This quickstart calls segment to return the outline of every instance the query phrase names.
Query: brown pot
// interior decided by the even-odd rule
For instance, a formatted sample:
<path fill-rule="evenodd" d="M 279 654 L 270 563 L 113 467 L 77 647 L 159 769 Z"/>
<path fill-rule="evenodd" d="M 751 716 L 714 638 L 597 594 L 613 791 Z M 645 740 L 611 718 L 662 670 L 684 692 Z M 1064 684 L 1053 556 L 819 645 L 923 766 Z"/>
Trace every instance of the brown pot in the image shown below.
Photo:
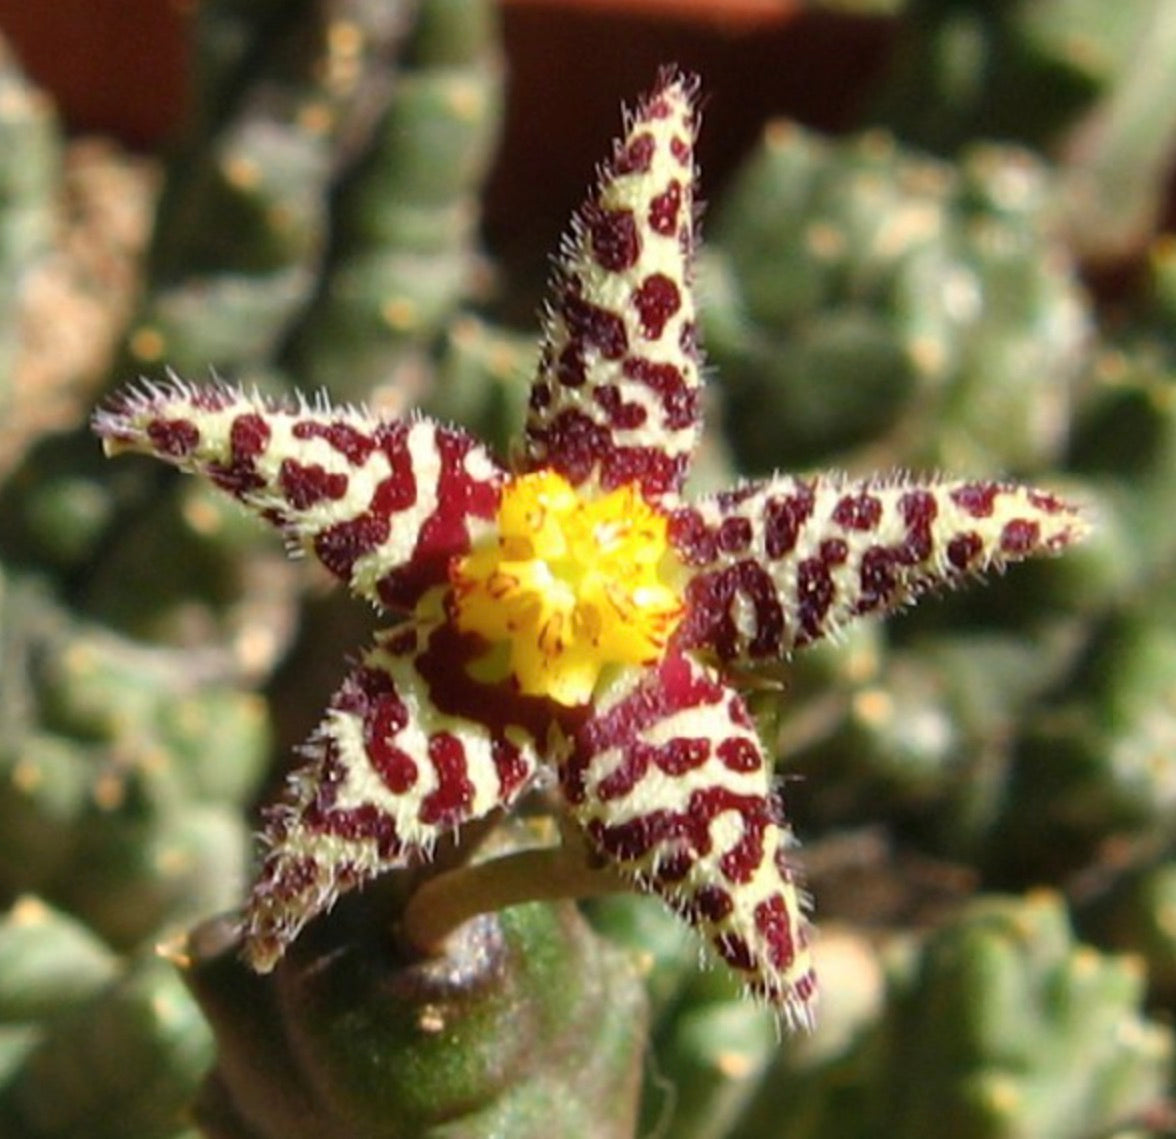
<path fill-rule="evenodd" d="M 509 96 L 506 133 L 489 195 L 488 224 L 496 243 L 551 248 L 570 205 L 578 200 L 617 129 L 619 103 L 648 88 L 659 67 L 672 63 L 699 74 L 703 82 L 705 127 L 698 147 L 706 195 L 712 194 L 734 162 L 747 151 L 769 117 L 785 113 L 827 130 L 845 129 L 854 122 L 867 89 L 885 61 L 893 22 L 876 18 L 837 16 L 806 11 L 800 0 L 503 0 L 504 33 L 509 67 Z"/>
<path fill-rule="evenodd" d="M 184 110 L 187 73 L 187 22 L 181 0 L 0 0 L 0 31 L 9 40 L 30 77 L 53 94 L 64 119 L 71 128 L 112 134 L 135 147 L 153 147 L 164 141 L 179 122 Z"/>

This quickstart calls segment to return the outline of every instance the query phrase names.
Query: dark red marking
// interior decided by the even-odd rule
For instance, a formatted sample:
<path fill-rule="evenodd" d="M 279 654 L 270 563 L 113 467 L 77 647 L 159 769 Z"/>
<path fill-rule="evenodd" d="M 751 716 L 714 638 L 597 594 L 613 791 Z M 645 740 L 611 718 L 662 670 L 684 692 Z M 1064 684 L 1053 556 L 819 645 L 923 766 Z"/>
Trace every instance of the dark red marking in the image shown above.
<path fill-rule="evenodd" d="M 762 490 L 762 484 L 750 483 L 745 483 L 716 492 L 713 498 L 723 515 L 728 515 L 759 495 Z"/>
<path fill-rule="evenodd" d="M 511 802 L 525 785 L 530 773 L 529 765 L 518 747 L 506 740 L 496 738 L 491 741 L 491 754 L 499 782 L 499 797 L 504 804 Z"/>
<path fill-rule="evenodd" d="M 337 472 L 328 472 L 319 464 L 303 465 L 291 459 L 284 459 L 279 469 L 278 482 L 289 506 L 295 510 L 305 510 L 325 499 L 338 500 L 345 495 L 348 485 L 348 476 Z"/>
<path fill-rule="evenodd" d="M 623 823 L 607 826 L 598 820 L 592 820 L 587 827 L 588 836 L 604 854 L 618 862 L 627 863 L 641 861 L 655 846 L 659 845 L 672 834 L 673 819 L 667 811 L 652 811 Z"/>
<path fill-rule="evenodd" d="M 938 514 L 938 505 L 933 493 L 923 490 L 914 490 L 903 494 L 899 501 L 899 509 L 907 528 L 907 534 L 900 551 L 900 556 L 907 565 L 919 564 L 930 558 L 934 547 L 932 532 L 932 525 Z"/>
<path fill-rule="evenodd" d="M 419 857 L 422 852 L 417 848 L 409 846 L 400 839 L 393 817 L 372 804 L 368 803 L 350 808 L 333 808 L 321 813 L 309 808 L 303 815 L 307 828 L 318 834 L 333 835 L 351 842 L 370 841 L 375 845 L 379 858 L 386 863 L 408 864 L 413 856 Z"/>
<path fill-rule="evenodd" d="M 1014 519 L 1006 523 L 1001 532 L 1000 545 L 1002 552 L 1014 556 L 1023 556 L 1034 550 L 1040 544 L 1040 527 L 1037 522 L 1025 519 Z"/>
<path fill-rule="evenodd" d="M 682 881 L 688 876 L 694 865 L 694 859 L 688 850 L 676 849 L 658 856 L 655 868 L 657 887 L 671 886 Z M 674 900 L 670 898 L 670 904 L 674 905 Z"/>
<path fill-rule="evenodd" d="M 692 147 L 690 142 L 681 138 L 680 136 L 675 135 L 671 138 L 670 145 L 670 149 L 672 154 L 681 165 L 690 166 L 692 159 Z"/>
<path fill-rule="evenodd" d="M 438 787 L 423 799 L 419 814 L 422 823 L 448 828 L 454 826 L 468 816 L 475 792 L 474 786 L 468 775 L 465 751 L 461 741 L 450 733 L 440 732 L 429 739 L 428 752 L 439 781 Z"/>
<path fill-rule="evenodd" d="M 758 771 L 762 765 L 759 749 L 753 741 L 745 737 L 731 737 L 721 741 L 716 750 L 717 757 L 728 769 L 740 773 L 748 773 Z"/>
<path fill-rule="evenodd" d="M 656 747 L 642 744 L 636 747 L 649 747 L 652 762 L 664 773 L 673 776 L 679 776 L 702 766 L 710 758 L 710 743 L 706 738 L 674 738 Z"/>
<path fill-rule="evenodd" d="M 299 439 L 322 438 L 333 448 L 342 454 L 353 465 L 362 465 L 376 449 L 379 444 L 378 440 L 370 436 L 353 426 L 343 421 L 335 421 L 325 424 L 315 420 L 300 420 L 292 426 L 292 434 Z M 377 428 L 377 434 L 386 429 L 384 424 Z"/>
<path fill-rule="evenodd" d="M 736 554 L 743 553 L 750 545 L 753 535 L 753 528 L 750 520 L 744 517 L 735 516 L 724 519 L 719 526 L 717 537 L 719 548 L 726 554 Z"/>
<path fill-rule="evenodd" d="M 860 595 L 857 607 L 861 613 L 888 606 L 898 589 L 901 559 L 893 548 L 885 546 L 874 546 L 867 550 L 861 558 L 859 573 Z"/>
<path fill-rule="evenodd" d="M 754 914 L 754 922 L 767 944 L 767 953 L 770 964 L 774 969 L 785 970 L 793 963 L 796 953 L 787 906 L 781 894 L 774 894 L 757 905 Z"/>
<path fill-rule="evenodd" d="M 384 744 L 382 747 L 369 749 L 373 766 L 390 791 L 396 794 L 403 794 L 410 790 L 417 782 L 419 777 L 417 762 L 409 754 L 398 748 Z"/>
<path fill-rule="evenodd" d="M 368 509 L 374 516 L 387 519 L 416 504 L 416 476 L 412 468 L 412 459 L 407 448 L 403 452 L 403 462 L 399 469 L 394 469 L 392 473 L 377 484 Z"/>
<path fill-rule="evenodd" d="M 1051 493 L 1034 490 L 1028 490 L 1028 500 L 1032 505 L 1046 513 L 1051 514 L 1061 513 L 1068 509 L 1066 503 Z"/>
<path fill-rule="evenodd" d="M 655 139 L 652 134 L 645 132 L 632 137 L 624 148 L 619 150 L 613 159 L 612 168 L 613 173 L 618 176 L 647 173 L 651 166 L 656 147 Z"/>
<path fill-rule="evenodd" d="M 334 835 L 352 841 L 370 841 L 375 844 L 380 858 L 386 861 L 399 861 L 407 854 L 418 853 L 403 843 L 398 834 L 393 818 L 374 804 L 365 804 L 351 808 L 340 808 L 336 806 L 339 789 L 347 779 L 350 770 L 341 758 L 336 740 L 327 738 L 324 742 L 315 779 L 315 794 L 313 799 L 302 811 L 299 821 L 314 833 Z M 287 836 L 293 819 L 290 804 L 281 803 L 266 812 L 265 834 L 275 841 L 280 841 Z"/>
<path fill-rule="evenodd" d="M 748 708 L 738 694 L 732 693 L 727 706 L 728 715 L 733 724 L 753 731 L 755 726 Z"/>
<path fill-rule="evenodd" d="M 367 511 L 352 519 L 339 523 L 315 536 L 314 547 L 317 555 L 326 566 L 345 581 L 350 581 L 355 561 L 361 556 L 374 550 L 388 540 L 393 516 L 411 507 L 417 499 L 417 488 L 412 459 L 407 443 L 408 425 L 403 423 L 379 425 L 373 445 L 383 450 L 391 468 L 390 474 L 377 485 Z M 330 427 L 346 427 L 340 423 Z M 344 431 L 343 438 L 350 438 Z"/>
<path fill-rule="evenodd" d="M 747 559 L 713 572 L 694 575 L 687 587 L 687 613 L 675 634 L 675 642 L 685 647 L 705 647 L 714 651 L 721 659 L 732 660 L 744 654 L 754 659 L 776 656 L 783 647 L 786 633 L 783 613 L 772 578 L 756 560 Z M 755 622 L 755 633 L 749 642 L 736 624 L 733 614 L 736 593 L 751 601 Z"/>
<path fill-rule="evenodd" d="M 593 399 L 606 413 L 611 427 L 622 430 L 630 430 L 638 428 L 644 424 L 647 418 L 646 408 L 638 403 L 624 401 L 620 388 L 612 384 L 603 384 L 593 389 Z"/>
<path fill-rule="evenodd" d="M 610 272 L 621 272 L 637 264 L 641 251 L 641 240 L 636 221 L 631 210 L 613 210 L 594 206 L 585 214 L 593 258 L 600 267 Z"/>
<path fill-rule="evenodd" d="M 718 935 L 712 940 L 716 950 L 726 963 L 735 969 L 746 972 L 754 972 L 756 967 L 754 958 L 748 944 L 744 938 L 726 930 Z"/>
<path fill-rule="evenodd" d="M 689 566 L 705 566 L 713 562 L 718 554 L 717 538 L 715 533 L 706 523 L 698 511 L 687 505 L 675 510 L 669 517 L 667 529 L 667 539 L 680 558 Z"/>
<path fill-rule="evenodd" d="M 876 496 L 863 492 L 856 495 L 846 495 L 839 500 L 834 509 L 832 517 L 837 524 L 847 529 L 859 531 L 870 531 L 876 527 L 882 515 L 882 503 Z"/>
<path fill-rule="evenodd" d="M 627 796 L 648 770 L 652 749 L 634 743 L 624 750 L 621 761 L 614 770 L 598 783 L 595 792 L 595 798 L 605 802 Z"/>
<path fill-rule="evenodd" d="M 359 557 L 377 548 L 387 540 L 390 532 L 390 522 L 387 516 L 367 512 L 352 519 L 332 526 L 316 535 L 313 545 L 316 555 L 323 564 L 345 582 L 350 582 L 354 564 Z"/>
<path fill-rule="evenodd" d="M 486 644 L 479 636 L 460 633 L 452 619 L 433 629 L 423 650 L 415 659 L 417 670 L 426 683 L 434 705 L 442 713 L 481 724 L 495 737 L 503 738 L 507 728 L 520 727 L 534 739 L 545 739 L 556 713 L 551 700 L 545 697 L 521 695 L 508 681 L 488 684 L 473 680 L 466 668 L 486 653 Z"/>
<path fill-rule="evenodd" d="M 992 515 L 995 501 L 999 488 L 993 483 L 971 483 L 954 489 L 950 495 L 952 501 L 964 511 L 974 518 L 986 518 Z"/>
<path fill-rule="evenodd" d="M 182 459 L 192 452 L 199 444 L 200 434 L 195 424 L 190 421 L 181 419 L 154 419 L 149 422 L 146 428 L 146 434 L 153 447 L 160 454 Z"/>
<path fill-rule="evenodd" d="M 614 746 L 622 746 L 639 738 L 646 729 L 681 710 L 719 702 L 726 694 L 722 686 L 692 668 L 687 659 L 675 653 L 669 653 L 656 669 L 652 669 L 638 689 L 603 714 L 589 718 L 576 732 L 574 752 L 561 769 L 561 780 L 566 798 L 574 805 L 584 802 L 586 795 L 584 777 L 592 757 Z"/>
<path fill-rule="evenodd" d="M 377 485 L 369 506 L 369 512 L 378 517 L 387 520 L 413 506 L 417 498 L 417 490 L 414 473 L 409 469 L 396 471 Z M 405 457 L 408 461 L 407 451 Z"/>
<path fill-rule="evenodd" d="M 734 903 L 731 894 L 720 886 L 708 885 L 699 889 L 692 900 L 692 908 L 698 916 L 707 921 L 717 924 L 726 919 L 734 909 Z"/>
<path fill-rule="evenodd" d="M 765 551 L 768 558 L 776 560 L 794 551 L 801 529 L 813 513 L 815 498 L 811 487 L 798 483 L 796 492 L 787 495 L 770 497 L 764 507 L 764 531 Z"/>
<path fill-rule="evenodd" d="M 605 359 L 620 359 L 628 349 L 628 339 L 623 318 L 616 313 L 587 301 L 581 295 L 582 285 L 573 277 L 560 305 L 560 310 L 567 324 L 571 338 L 596 349 Z"/>
<path fill-rule="evenodd" d="M 656 746 L 636 741 L 623 750 L 621 762 L 597 787 L 597 797 L 603 802 L 627 796 L 653 765 L 670 776 L 678 776 L 702 766 L 710 756 L 710 741 L 694 738 L 677 738 Z"/>
<path fill-rule="evenodd" d="M 563 348 L 557 360 L 555 377 L 560 386 L 574 388 L 582 386 L 587 380 L 587 368 L 583 354 L 583 345 L 580 341 L 574 340 Z"/>
<path fill-rule="evenodd" d="M 531 427 L 529 434 L 539 461 L 533 461 L 530 469 L 549 466 L 562 473 L 574 486 L 584 482 L 594 470 L 599 469 L 602 488 L 607 491 L 631 482 L 639 483 L 646 497 L 655 500 L 666 493 L 679 490 L 685 480 L 689 459 L 687 454 L 671 455 L 657 447 L 620 447 L 616 445 L 608 428 L 595 423 L 580 411 L 570 408 L 564 410 L 549 424 L 541 428 Z"/>
<path fill-rule="evenodd" d="M 469 521 L 471 517 L 490 519 L 496 515 L 501 493 L 501 483 L 498 475 L 486 480 L 472 477 L 465 467 L 465 458 L 477 445 L 472 436 L 456 429 L 441 428 L 436 430 L 434 439 L 440 462 L 437 490 L 437 505 L 421 526 L 415 546 L 406 564 L 385 575 L 377 585 L 377 591 L 383 603 L 393 608 L 411 608 L 426 590 L 447 580 L 452 559 L 469 550 Z"/>
<path fill-rule="evenodd" d="M 671 181 L 666 190 L 656 196 L 651 200 L 648 212 L 648 221 L 651 228 L 658 234 L 668 237 L 674 236 L 678 226 L 678 220 L 683 198 L 683 187 L 677 179 Z"/>
<path fill-rule="evenodd" d="M 263 453 L 271 437 L 271 429 L 262 417 L 254 413 L 246 413 L 235 418 L 230 429 L 230 445 L 233 464 L 243 464 L 250 463 Z"/>
<path fill-rule="evenodd" d="M 711 788 L 692 795 L 690 808 L 692 815 L 700 810 L 707 815 L 707 826 L 719 815 L 732 810 L 738 813 L 744 830 L 738 842 L 724 853 L 720 860 L 720 869 L 727 879 L 736 883 L 745 883 L 751 880 L 764 861 L 764 835 L 772 821 L 766 800 L 747 796 L 738 796 L 724 788 Z"/>
<path fill-rule="evenodd" d="M 949 562 L 955 569 L 963 571 L 968 569 L 973 565 L 983 549 L 983 542 L 979 534 L 975 532 L 966 532 L 957 535 L 951 539 L 947 547 L 947 558 Z"/>
<path fill-rule="evenodd" d="M 364 745 L 375 769 L 390 790 L 396 794 L 404 794 L 417 783 L 419 776 L 417 761 L 391 742 L 409 721 L 406 707 L 393 692 L 376 697 L 365 711 L 363 727 Z"/>
<path fill-rule="evenodd" d="M 696 388 L 687 384 L 681 371 L 676 365 L 666 362 L 655 362 L 641 356 L 628 356 L 621 367 L 625 375 L 644 384 L 656 393 L 660 400 L 666 416 L 665 423 L 668 428 L 675 430 L 686 429 L 698 421 L 700 393 Z"/>
<path fill-rule="evenodd" d="M 839 538 L 823 539 L 819 547 L 819 556 L 828 566 L 833 567 L 842 565 L 847 561 L 849 551 L 847 543 Z"/>
<path fill-rule="evenodd" d="M 361 666 L 350 675 L 332 701 L 332 708 L 361 718 L 364 750 L 373 767 L 393 793 L 402 794 L 416 783 L 418 776 L 417 762 L 391 742 L 409 722 L 408 710 L 397 694 L 391 677 L 381 669 Z M 337 741 L 331 738 L 326 751 L 337 765 L 341 765 Z"/>
<path fill-rule="evenodd" d="M 822 625 L 835 598 L 836 590 L 827 561 L 819 555 L 802 560 L 797 567 L 797 603 L 799 624 L 806 640 L 818 639 L 822 633 Z"/>
<path fill-rule="evenodd" d="M 658 340 L 662 336 L 666 323 L 681 309 L 681 295 L 676 283 L 665 274 L 655 273 L 647 277 L 633 293 L 632 302 L 637 311 L 643 336 L 648 340 Z"/>

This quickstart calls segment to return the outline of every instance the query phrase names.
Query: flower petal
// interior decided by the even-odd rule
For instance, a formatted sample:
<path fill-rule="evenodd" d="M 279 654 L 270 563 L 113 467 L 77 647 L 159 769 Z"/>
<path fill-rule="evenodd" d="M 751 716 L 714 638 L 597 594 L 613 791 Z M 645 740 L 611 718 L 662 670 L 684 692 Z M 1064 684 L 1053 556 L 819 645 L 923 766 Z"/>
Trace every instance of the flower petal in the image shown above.
<path fill-rule="evenodd" d="M 494 518 L 503 474 L 489 454 L 466 433 L 423 419 L 384 421 L 354 408 L 331 408 L 323 398 L 310 405 L 303 400 L 286 407 L 225 384 L 196 387 L 177 379 L 123 391 L 95 414 L 93 424 L 110 454 L 128 450 L 150 454 L 189 472 L 203 475 L 284 531 L 295 545 L 310 552 L 361 596 L 395 609 L 410 609 L 427 588 L 445 581 L 450 557 L 467 551 L 477 520 Z"/>
<path fill-rule="evenodd" d="M 596 476 L 606 489 L 637 481 L 650 498 L 682 488 L 699 429 L 699 368 L 691 271 L 694 240 L 694 191 L 695 81 L 667 72 L 627 121 L 627 133 L 602 171 L 595 191 L 575 217 L 554 278 L 539 372 L 532 388 L 526 431 L 525 470 L 553 467 L 576 485 Z"/>
<path fill-rule="evenodd" d="M 269 849 L 247 905 L 244 922 L 246 956 L 258 971 L 270 970 L 307 921 L 331 906 L 337 897 L 388 870 L 428 861 L 438 839 L 469 821 L 515 802 L 537 770 L 533 734 L 523 725 L 506 722 L 509 706 L 498 705 L 494 720 L 487 700 L 484 722 L 443 712 L 438 706 L 453 690 L 438 695 L 431 660 L 434 636 L 445 627 L 412 622 L 382 635 L 341 687 L 306 750 L 311 760 L 291 776 L 285 800 L 268 810 L 264 836 Z M 448 644 L 441 655 L 450 668 L 457 667 Z"/>
<path fill-rule="evenodd" d="M 725 662 L 752 663 L 772 659 L 818 640 L 860 615 L 889 611 L 927 591 L 1032 556 L 1055 553 L 1084 536 L 1089 526 L 1075 507 L 1044 491 L 989 481 L 846 480 L 834 477 L 799 478 L 781 476 L 676 509 L 670 521 L 670 542 L 693 573 L 687 592 L 688 614 L 677 632 L 681 647 L 706 647 Z"/>
<path fill-rule="evenodd" d="M 656 893 L 707 937 L 719 955 L 746 978 L 751 989 L 777 1006 L 792 1024 L 810 1026 L 816 992 L 802 898 L 786 856 L 793 839 L 770 788 L 768 766 L 743 700 L 709 668 L 677 654 L 621 692 L 613 694 L 574 735 L 571 753 L 561 766 L 561 784 L 566 801 L 596 851 L 642 889 Z"/>

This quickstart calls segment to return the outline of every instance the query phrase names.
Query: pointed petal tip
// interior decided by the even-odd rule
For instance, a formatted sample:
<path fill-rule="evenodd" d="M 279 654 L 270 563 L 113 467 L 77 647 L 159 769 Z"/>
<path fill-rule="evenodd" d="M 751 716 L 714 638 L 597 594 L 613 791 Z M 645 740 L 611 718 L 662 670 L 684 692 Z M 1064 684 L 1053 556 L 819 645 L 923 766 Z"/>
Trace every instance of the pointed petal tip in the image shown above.
<path fill-rule="evenodd" d="M 1052 492 L 1032 487 L 999 487 L 989 529 L 993 538 L 992 557 L 994 561 L 1017 561 L 1036 556 L 1057 554 L 1085 540 L 1097 526 L 1089 507 L 1085 504 L 1064 498 Z M 964 492 L 958 490 L 951 494 L 957 505 L 963 505 Z"/>
<path fill-rule="evenodd" d="M 624 128 L 586 201 L 576 211 L 553 275 L 539 369 L 531 390 L 526 429 L 525 470 L 553 467 L 577 485 L 595 479 L 607 490 L 634 481 L 651 500 L 682 488 L 701 424 L 700 380 L 692 265 L 697 236 L 695 145 L 697 80 L 671 67 L 661 71 L 652 89 L 624 114 Z"/>

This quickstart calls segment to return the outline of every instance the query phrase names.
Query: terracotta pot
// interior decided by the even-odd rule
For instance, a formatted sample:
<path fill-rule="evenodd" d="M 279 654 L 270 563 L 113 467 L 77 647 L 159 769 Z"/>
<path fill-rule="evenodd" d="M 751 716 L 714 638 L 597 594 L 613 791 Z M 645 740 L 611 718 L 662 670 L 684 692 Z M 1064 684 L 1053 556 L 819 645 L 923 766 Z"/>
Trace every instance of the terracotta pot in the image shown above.
<path fill-rule="evenodd" d="M 0 0 L 0 30 L 9 40 L 29 75 L 53 94 L 64 119 L 71 128 L 113 134 L 132 146 L 151 147 L 160 144 L 180 122 L 184 110 L 187 75 L 187 22 L 184 5 L 178 0 L 53 0 L 49 4 L 27 0 Z"/>
<path fill-rule="evenodd" d="M 509 67 L 509 96 L 506 132 L 489 195 L 488 226 L 496 242 L 550 248 L 571 204 L 578 200 L 617 127 L 619 103 L 648 88 L 659 67 L 671 63 L 701 74 L 705 94 L 705 127 L 698 155 L 704 174 L 704 194 L 712 194 L 734 162 L 747 151 L 768 118 L 785 113 L 827 130 L 845 129 L 854 122 L 871 83 L 886 61 L 893 24 L 885 19 L 814 14 L 796 0 L 503 0 L 504 31 Z"/>

